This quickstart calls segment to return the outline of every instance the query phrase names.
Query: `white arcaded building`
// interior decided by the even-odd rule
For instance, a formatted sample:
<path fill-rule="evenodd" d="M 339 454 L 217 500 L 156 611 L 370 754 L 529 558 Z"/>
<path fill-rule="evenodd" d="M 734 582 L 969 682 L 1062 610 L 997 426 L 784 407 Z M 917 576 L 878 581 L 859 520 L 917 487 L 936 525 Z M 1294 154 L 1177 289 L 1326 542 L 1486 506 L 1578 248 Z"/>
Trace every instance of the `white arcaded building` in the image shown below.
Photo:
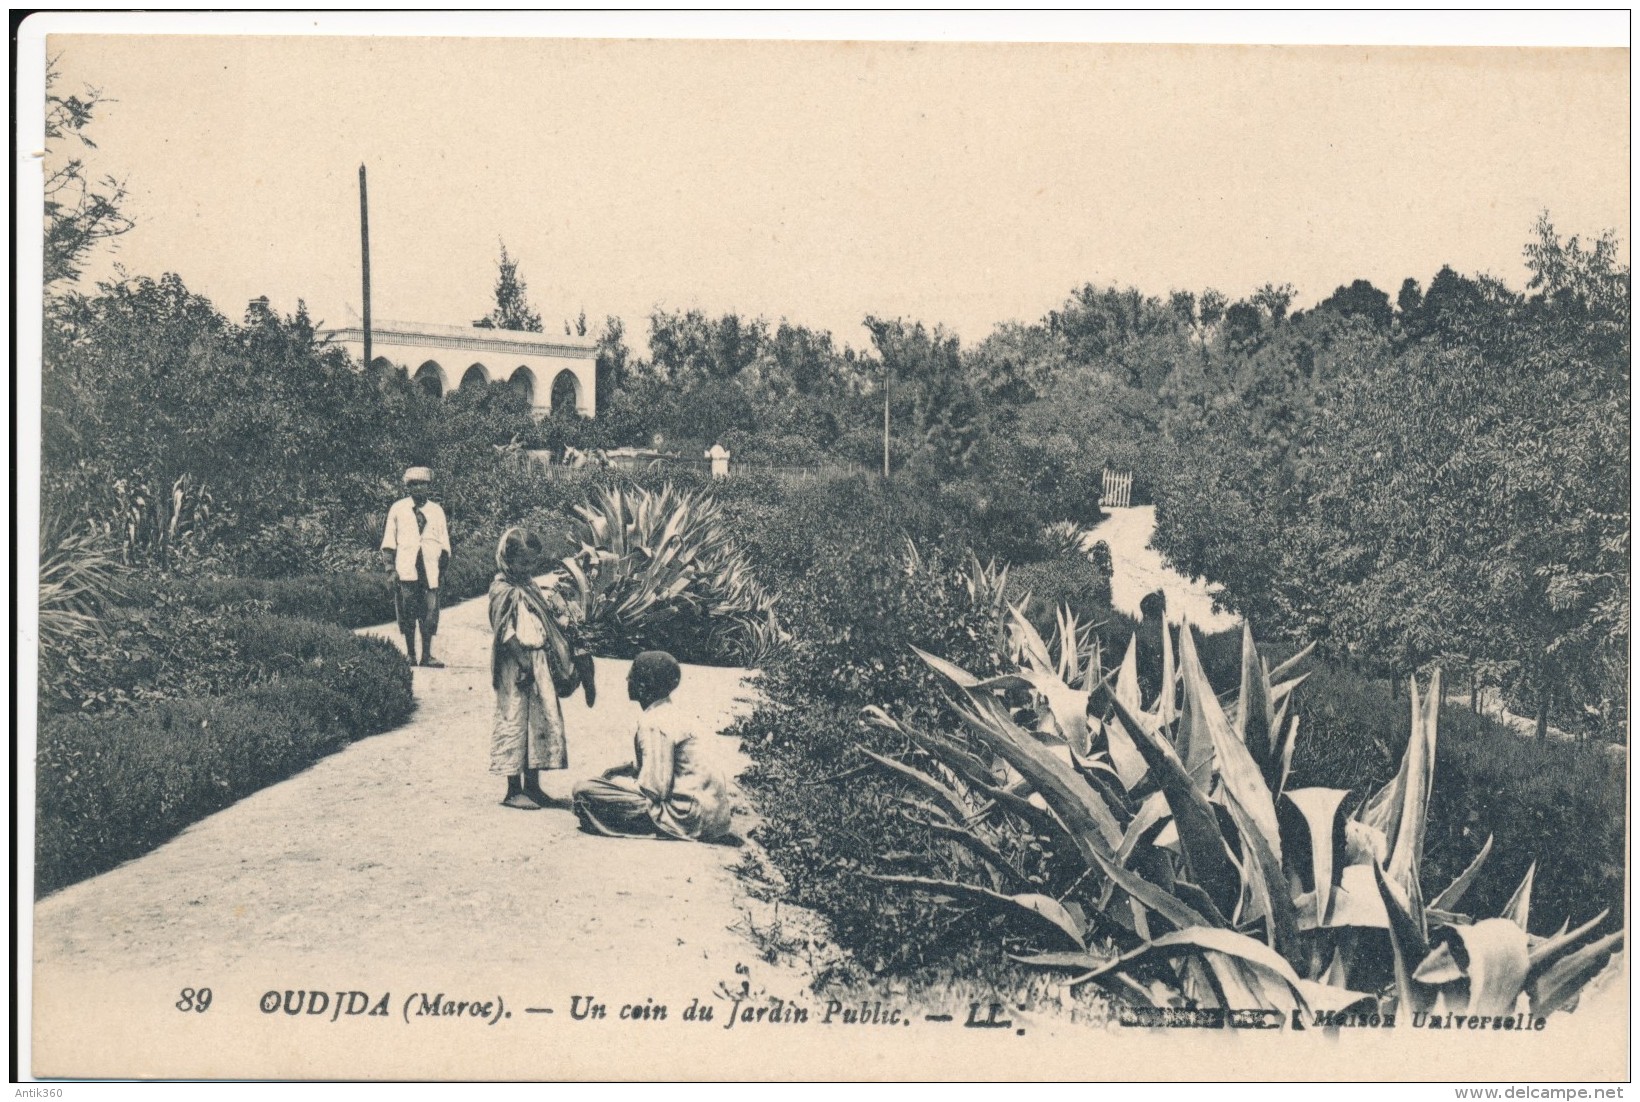
<path fill-rule="evenodd" d="M 413 380 L 440 397 L 456 388 L 502 380 L 520 390 L 538 418 L 567 403 L 585 417 L 595 416 L 596 345 L 591 339 L 506 330 L 373 319 L 371 329 L 373 358 L 404 368 Z M 364 357 L 364 332 L 361 324 L 325 331 L 324 335 L 343 346 L 362 364 Z"/>

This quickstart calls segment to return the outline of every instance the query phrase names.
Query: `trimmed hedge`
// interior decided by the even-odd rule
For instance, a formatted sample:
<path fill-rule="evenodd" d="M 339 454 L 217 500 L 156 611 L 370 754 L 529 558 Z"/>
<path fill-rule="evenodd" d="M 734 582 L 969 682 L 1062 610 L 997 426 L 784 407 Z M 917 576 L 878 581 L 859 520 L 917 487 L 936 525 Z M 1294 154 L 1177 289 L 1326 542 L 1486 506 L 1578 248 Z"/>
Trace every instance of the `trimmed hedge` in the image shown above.
<path fill-rule="evenodd" d="M 257 616 L 240 621 L 234 632 L 242 657 L 263 669 L 265 680 L 233 694 L 166 701 L 132 710 L 90 715 L 62 714 L 42 717 L 37 756 L 36 891 L 42 895 L 104 871 L 155 848 L 187 826 L 264 787 L 287 778 L 352 741 L 396 727 L 412 713 L 411 671 L 393 647 L 380 640 L 356 636 L 338 627 L 289 618 Z"/>
<path fill-rule="evenodd" d="M 183 584 L 185 598 L 202 608 L 217 608 L 251 601 L 265 602 L 272 615 L 303 618 L 353 629 L 383 622 L 393 617 L 393 596 L 385 573 L 342 572 L 274 578 L 198 578 Z"/>

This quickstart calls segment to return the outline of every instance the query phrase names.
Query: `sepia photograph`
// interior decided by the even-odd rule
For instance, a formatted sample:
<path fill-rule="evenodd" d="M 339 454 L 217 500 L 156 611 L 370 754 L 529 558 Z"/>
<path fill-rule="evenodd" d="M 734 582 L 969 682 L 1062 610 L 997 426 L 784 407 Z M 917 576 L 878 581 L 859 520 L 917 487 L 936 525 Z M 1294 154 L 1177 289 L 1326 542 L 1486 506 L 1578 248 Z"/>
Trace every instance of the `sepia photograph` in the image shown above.
<path fill-rule="evenodd" d="M 1632 1077 L 1629 944 L 1631 101 L 1627 15 L 1571 41 L 1508 37 L 1509 20 L 1476 12 L 1477 45 L 1327 37 L 1282 19 L 1155 18 L 822 20 L 553 20 L 520 16 L 33 16 L 16 57 L 16 578 L 14 965 L 24 1081 L 229 1080 L 401 1082 L 926 1081 L 1625 1083 Z"/>

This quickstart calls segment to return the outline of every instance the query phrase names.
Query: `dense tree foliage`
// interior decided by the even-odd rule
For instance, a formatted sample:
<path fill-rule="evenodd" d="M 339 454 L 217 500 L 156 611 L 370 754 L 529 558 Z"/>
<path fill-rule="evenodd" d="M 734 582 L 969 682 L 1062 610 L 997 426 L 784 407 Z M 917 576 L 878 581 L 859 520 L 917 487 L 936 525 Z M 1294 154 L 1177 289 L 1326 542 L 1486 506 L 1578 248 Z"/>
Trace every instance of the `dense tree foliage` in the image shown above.
<path fill-rule="evenodd" d="M 1435 662 L 1501 685 L 1534 704 L 1542 731 L 1553 711 L 1569 721 L 1593 712 L 1604 727 L 1622 707 L 1628 637 L 1629 415 L 1629 276 L 1609 235 L 1590 248 L 1559 238 L 1545 218 L 1525 254 L 1532 278 L 1525 294 L 1443 268 L 1424 293 L 1408 279 L 1390 315 L 1386 296 L 1359 281 L 1270 336 L 1262 348 L 1239 357 L 1240 372 L 1196 432 L 1174 420 L 1156 491 L 1164 513 L 1157 543 L 1185 569 L 1224 582 L 1229 603 L 1265 622 L 1327 643 L 1399 677 Z"/>
<path fill-rule="evenodd" d="M 43 491 L 53 511 L 106 532 L 127 563 L 172 568 L 202 557 L 259 572 L 318 568 L 327 549 L 364 548 L 366 517 L 383 511 L 396 490 L 396 475 L 408 463 L 430 463 L 439 469 L 448 495 L 500 463 L 494 446 L 535 428 L 523 400 L 502 383 L 434 400 L 412 384 L 401 369 L 358 370 L 343 349 L 320 340 L 304 307 L 284 317 L 254 302 L 241 322 L 232 323 L 173 274 L 156 279 L 137 277 L 104 284 L 93 294 L 69 293 L 49 302 L 43 384 Z"/>
<path fill-rule="evenodd" d="M 1402 676 L 1437 662 L 1531 701 L 1544 721 L 1619 710 L 1627 641 L 1628 271 L 1616 263 L 1615 241 L 1561 241 L 1545 218 L 1525 252 L 1532 279 L 1524 292 L 1444 267 L 1423 284 L 1409 276 L 1394 297 L 1361 279 L 1340 286 L 1312 309 L 1293 312 L 1294 288 L 1270 282 L 1236 301 L 1213 289 L 1152 297 L 1130 288 L 1083 286 L 1035 325 L 1008 324 L 966 349 L 950 333 L 907 319 L 865 319 L 871 345 L 860 353 L 803 327 L 691 311 L 651 316 L 648 358 L 631 357 L 617 325 L 605 330 L 605 441 L 655 444 L 689 455 L 720 440 L 745 462 L 777 465 L 833 461 L 880 469 L 886 385 L 894 477 L 969 491 L 976 500 L 1029 500 L 1035 513 L 1083 521 L 1097 517 L 1101 468 L 1137 470 L 1137 497 L 1159 504 L 1158 546 L 1183 570 L 1223 583 L 1226 603 L 1269 631 L 1315 640 L 1379 673 Z"/>

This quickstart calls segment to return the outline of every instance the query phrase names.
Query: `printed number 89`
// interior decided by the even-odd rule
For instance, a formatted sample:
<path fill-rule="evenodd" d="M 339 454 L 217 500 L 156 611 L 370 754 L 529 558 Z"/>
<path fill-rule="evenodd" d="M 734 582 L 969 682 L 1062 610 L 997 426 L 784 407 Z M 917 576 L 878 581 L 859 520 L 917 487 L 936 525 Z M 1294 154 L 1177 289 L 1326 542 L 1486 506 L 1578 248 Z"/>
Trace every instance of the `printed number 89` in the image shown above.
<path fill-rule="evenodd" d="M 175 1005 L 177 1010 L 186 1012 L 190 1010 L 201 1013 L 205 1012 L 210 1006 L 212 999 L 212 991 L 208 986 L 197 989 L 190 987 L 186 987 L 181 990 L 179 999 Z"/>

